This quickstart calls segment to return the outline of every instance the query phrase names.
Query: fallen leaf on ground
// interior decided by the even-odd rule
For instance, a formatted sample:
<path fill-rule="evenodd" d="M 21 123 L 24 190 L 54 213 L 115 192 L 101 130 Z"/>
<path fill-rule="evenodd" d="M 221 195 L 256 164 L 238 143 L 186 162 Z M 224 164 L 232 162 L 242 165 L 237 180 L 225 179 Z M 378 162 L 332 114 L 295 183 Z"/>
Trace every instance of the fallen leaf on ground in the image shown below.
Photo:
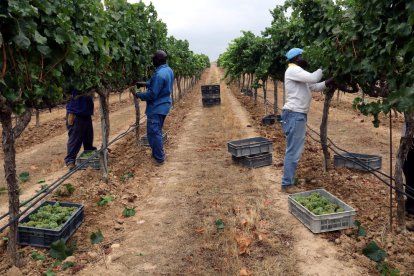
<path fill-rule="evenodd" d="M 240 271 L 240 276 L 249 276 L 253 274 L 248 270 L 249 269 L 244 268 L 243 267 Z"/>
<path fill-rule="evenodd" d="M 248 254 L 249 252 L 248 246 L 249 247 L 251 245 L 252 241 L 249 237 L 240 236 L 236 236 L 235 238 L 239 248 L 239 253 L 240 255 L 244 254 Z"/>
<path fill-rule="evenodd" d="M 204 229 L 202 228 L 199 228 L 195 229 L 195 231 L 196 233 L 201 235 L 202 234 L 204 233 Z"/>

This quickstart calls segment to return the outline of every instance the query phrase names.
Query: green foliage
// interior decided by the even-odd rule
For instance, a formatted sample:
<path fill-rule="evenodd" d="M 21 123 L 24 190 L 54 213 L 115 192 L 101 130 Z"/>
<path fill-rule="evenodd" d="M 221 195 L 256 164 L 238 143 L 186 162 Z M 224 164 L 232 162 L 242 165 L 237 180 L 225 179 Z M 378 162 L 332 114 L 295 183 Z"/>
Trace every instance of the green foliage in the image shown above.
<path fill-rule="evenodd" d="M 61 261 L 65 260 L 67 257 L 72 256 L 72 255 L 76 248 L 76 246 L 72 244 L 67 246 L 64 240 L 60 239 L 52 243 L 50 247 L 49 254 L 51 257 Z"/>
<path fill-rule="evenodd" d="M 386 262 L 379 262 L 376 267 L 378 271 L 381 275 L 382 276 L 400 276 L 400 272 L 398 269 L 394 268 L 394 269 L 389 266 Z"/>
<path fill-rule="evenodd" d="M 357 235 L 358 237 L 363 236 L 365 237 L 367 234 L 367 233 L 366 229 L 362 226 L 360 221 L 356 220 L 355 219 L 354 224 L 357 228 Z"/>
<path fill-rule="evenodd" d="M 125 209 L 123 211 L 123 216 L 126 217 L 130 217 L 135 216 L 136 212 L 135 208 L 129 208 L 125 207 Z"/>
<path fill-rule="evenodd" d="M 134 174 L 132 172 L 128 172 L 122 176 L 121 177 L 121 181 L 125 182 L 127 179 L 134 177 Z"/>
<path fill-rule="evenodd" d="M 67 270 L 67 269 L 72 267 L 76 265 L 75 264 L 74 262 L 64 262 L 62 266 L 62 270 L 64 271 Z"/>
<path fill-rule="evenodd" d="M 66 197 L 70 196 L 74 193 L 75 189 L 75 187 L 70 183 L 65 183 L 64 185 L 63 183 L 63 188 L 60 188 L 56 190 L 55 194 L 59 197 Z"/>
<path fill-rule="evenodd" d="M 363 254 L 370 259 L 376 262 L 382 262 L 385 258 L 387 256 L 386 252 L 377 245 L 375 241 L 371 241 L 363 250 Z"/>
<path fill-rule="evenodd" d="M 102 242 L 104 238 L 102 234 L 101 230 L 96 230 L 98 231 L 94 232 L 90 235 L 90 239 L 92 244 L 97 244 Z"/>
<path fill-rule="evenodd" d="M 43 273 L 44 276 L 56 276 L 56 273 L 54 272 L 53 271 L 50 267 L 46 272 Z"/>
<path fill-rule="evenodd" d="M 47 184 L 43 184 L 43 186 L 42 184 L 39 190 L 36 190 L 36 193 L 40 193 L 38 192 L 43 193 L 47 191 L 48 191 L 49 187 Z"/>
<path fill-rule="evenodd" d="M 6 192 L 7 190 L 7 188 L 5 187 L 0 187 L 0 195 Z"/>
<path fill-rule="evenodd" d="M 42 261 L 46 259 L 46 256 L 35 251 L 34 250 L 31 254 L 31 258 L 35 260 L 39 260 Z"/>
<path fill-rule="evenodd" d="M 316 215 L 320 215 L 337 213 L 344 212 L 344 210 L 337 205 L 331 202 L 325 197 L 321 195 L 318 193 L 314 192 L 307 196 L 294 196 L 294 200 L 295 200 L 302 205 L 307 209 Z"/>
<path fill-rule="evenodd" d="M 101 196 L 100 199 L 97 204 L 99 206 L 104 206 L 113 201 L 114 197 L 110 195 L 106 195 L 108 196 Z"/>
<path fill-rule="evenodd" d="M 30 180 L 30 176 L 29 172 L 25 171 L 23 173 L 22 171 L 19 175 L 19 178 L 21 182 L 26 182 Z"/>
<path fill-rule="evenodd" d="M 29 216 L 29 221 L 24 223 L 20 223 L 21 226 L 25 226 L 46 229 L 59 229 L 73 214 L 77 209 L 76 207 L 62 207 L 58 202 L 52 205 L 50 204 L 41 207 L 34 213 Z"/>
<path fill-rule="evenodd" d="M 383 0 L 370 1 L 356 0 L 335 1 L 331 0 L 287 0 L 284 5 L 275 7 L 271 12 L 273 19 L 271 26 L 265 29 L 260 38 L 245 32 L 230 43 L 225 53 L 220 55 L 219 65 L 225 69 L 227 77 L 231 80 L 236 80 L 244 74 L 255 74 L 256 80 L 263 80 L 269 76 L 277 80 L 282 80 L 287 63 L 285 53 L 291 48 L 296 47 L 305 48 L 304 56 L 310 63 L 310 71 L 322 66 L 325 78 L 333 76 L 339 89 L 345 92 L 353 92 L 349 88 L 359 87 L 365 94 L 379 99 L 371 103 L 359 102 L 353 106 L 365 115 L 374 116 L 373 125 L 379 126 L 379 113 L 389 113 L 391 109 L 400 112 L 406 112 L 414 109 L 414 70 L 412 65 L 414 56 L 414 6 L 411 1 L 399 0 L 395 1 Z"/>
<path fill-rule="evenodd" d="M 37 183 L 37 184 L 41 184 L 46 182 L 44 178 L 40 179 Z"/>
<path fill-rule="evenodd" d="M 217 219 L 215 222 L 216 227 L 219 231 L 220 230 L 225 228 L 224 221 L 221 219 Z"/>

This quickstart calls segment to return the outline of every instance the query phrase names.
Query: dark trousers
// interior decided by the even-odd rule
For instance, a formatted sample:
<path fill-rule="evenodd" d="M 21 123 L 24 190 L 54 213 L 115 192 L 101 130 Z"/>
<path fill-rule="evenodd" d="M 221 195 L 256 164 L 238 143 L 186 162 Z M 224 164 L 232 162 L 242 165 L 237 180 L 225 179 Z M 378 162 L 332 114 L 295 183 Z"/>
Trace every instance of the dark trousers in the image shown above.
<path fill-rule="evenodd" d="M 74 163 L 82 145 L 85 151 L 92 150 L 96 150 L 96 147 L 93 146 L 93 129 L 92 120 L 91 116 L 82 117 L 76 116 L 74 120 L 72 125 L 68 125 L 68 115 L 66 119 L 66 124 L 68 131 L 67 155 L 64 160 L 66 164 Z"/>
<path fill-rule="evenodd" d="M 414 197 L 414 147 L 411 147 L 411 148 L 407 156 L 407 158 L 403 166 L 403 171 L 405 176 L 407 188 L 406 186 L 406 193 L 411 196 Z M 414 199 L 407 197 L 406 206 L 406 211 L 409 213 L 414 215 Z"/>
<path fill-rule="evenodd" d="M 147 116 L 147 136 L 149 144 L 152 150 L 152 155 L 155 160 L 159 162 L 163 162 L 165 159 L 165 155 L 163 147 L 162 134 L 162 130 L 166 116 L 167 115 L 156 114 Z"/>

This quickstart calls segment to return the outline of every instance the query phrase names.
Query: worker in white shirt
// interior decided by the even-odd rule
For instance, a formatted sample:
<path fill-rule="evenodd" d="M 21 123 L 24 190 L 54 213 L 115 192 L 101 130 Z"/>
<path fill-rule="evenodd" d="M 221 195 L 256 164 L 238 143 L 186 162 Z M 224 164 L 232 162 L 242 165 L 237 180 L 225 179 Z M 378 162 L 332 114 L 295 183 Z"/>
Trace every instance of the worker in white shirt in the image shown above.
<path fill-rule="evenodd" d="M 284 161 L 284 169 L 282 181 L 282 191 L 287 191 L 294 186 L 295 172 L 303 151 L 306 131 L 307 114 L 309 110 L 312 97 L 311 91 L 321 91 L 334 84 L 332 79 L 321 82 L 322 76 L 322 69 L 319 69 L 312 73 L 305 70 L 309 64 L 302 58 L 303 49 L 297 48 L 293 48 L 287 52 L 286 56 L 289 62 L 289 66 L 285 72 L 285 83 L 286 101 L 283 107 L 282 118 L 282 125 L 284 133 L 287 139 L 285 156 Z"/>

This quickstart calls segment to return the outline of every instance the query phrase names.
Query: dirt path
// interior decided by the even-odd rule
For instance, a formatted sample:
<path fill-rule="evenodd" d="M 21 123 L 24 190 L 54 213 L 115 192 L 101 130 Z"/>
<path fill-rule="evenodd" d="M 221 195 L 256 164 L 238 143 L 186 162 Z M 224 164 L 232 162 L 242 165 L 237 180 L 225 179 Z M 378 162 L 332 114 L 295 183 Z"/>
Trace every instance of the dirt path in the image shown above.
<path fill-rule="evenodd" d="M 366 270 L 354 264 L 352 260 L 340 261 L 336 255 L 336 247 L 305 229 L 287 210 L 287 195 L 278 191 L 282 172 L 274 166 L 251 170 L 234 165 L 225 145 L 230 140 L 257 136 L 256 130 L 250 126 L 249 115 L 226 86 L 221 83 L 222 105 L 210 108 L 202 108 L 200 99 L 194 103 L 182 126 L 174 146 L 167 153 L 167 163 L 148 179 L 151 190 L 142 201 L 133 222 L 126 225 L 126 238 L 112 247 L 112 251 L 106 259 L 106 265 L 101 261 L 82 270 L 80 275 L 239 275 L 243 271 L 249 271 L 256 275 L 361 275 L 368 274 Z M 217 68 L 212 67 L 206 83 L 217 83 L 221 77 Z M 217 230 L 215 223 L 220 218 L 224 223 L 224 230 Z M 135 189 L 139 192 L 139 182 Z"/>
<path fill-rule="evenodd" d="M 41 179 L 45 179 L 47 184 L 51 183 L 66 172 L 66 168 L 63 160 L 66 154 L 67 132 L 51 138 L 46 141 L 36 145 L 16 155 L 17 174 L 23 171 L 30 172 L 30 181 L 22 184 L 21 185 L 22 194 L 19 200 L 23 201 L 31 196 L 38 190 L 40 190 L 40 185 L 35 184 Z M 129 106 L 115 112 L 110 113 L 111 134 L 110 139 L 115 137 L 124 131 L 135 122 L 135 111 L 132 101 Z M 95 119 L 93 124 L 94 126 L 94 145 L 99 147 L 101 143 L 100 121 Z M 0 215 L 7 211 L 7 196 L 4 194 L 0 196 Z M 3 160 L 0 160 L 0 187 L 5 187 Z M 146 104 L 142 104 L 141 109 L 142 114 L 144 114 Z"/>

